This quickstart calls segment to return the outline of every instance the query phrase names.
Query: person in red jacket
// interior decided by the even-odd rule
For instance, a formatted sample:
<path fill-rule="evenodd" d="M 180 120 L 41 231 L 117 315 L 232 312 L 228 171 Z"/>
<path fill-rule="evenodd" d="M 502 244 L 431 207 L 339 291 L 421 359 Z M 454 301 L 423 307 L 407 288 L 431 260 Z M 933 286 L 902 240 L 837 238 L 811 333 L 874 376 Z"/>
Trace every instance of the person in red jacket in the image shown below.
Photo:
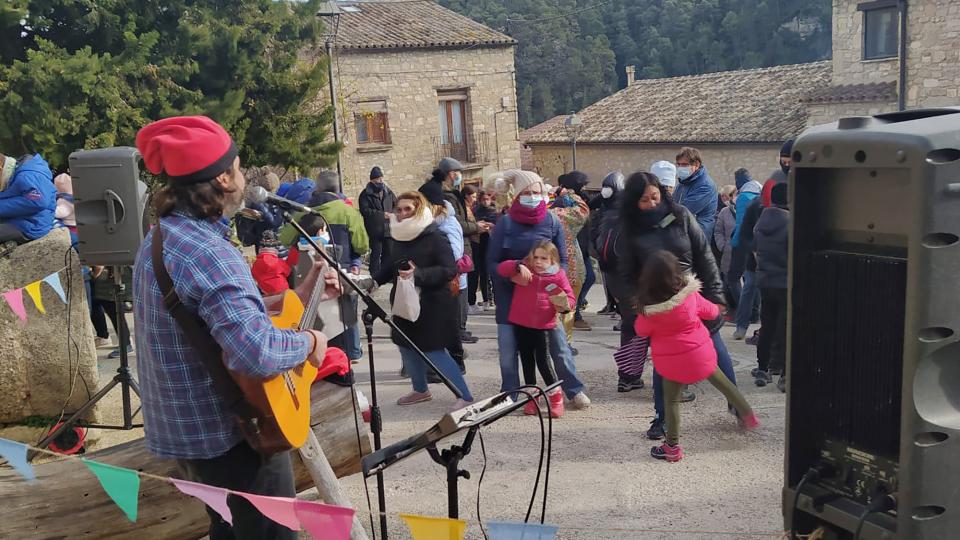
<path fill-rule="evenodd" d="M 684 385 L 696 383 L 705 379 L 720 391 L 735 408 L 741 427 L 752 430 L 760 424 L 750 406 L 734 384 L 718 368 L 717 355 L 708 330 L 702 320 L 715 320 L 719 315 L 719 306 L 705 299 L 699 292 L 701 284 L 697 279 L 681 271 L 677 257 L 664 249 L 650 256 L 645 263 L 639 281 L 637 304 L 640 309 L 634 325 L 637 336 L 649 337 L 655 369 L 663 377 L 666 426 L 666 435 L 664 444 L 651 448 L 651 457 L 672 462 L 682 460 L 683 450 L 679 443 L 680 423 L 678 398 Z"/>
<path fill-rule="evenodd" d="M 531 278 L 526 286 L 517 285 L 514 289 L 508 320 L 513 327 L 526 385 L 536 384 L 535 370 L 539 370 L 544 382 L 548 386 L 556 382 L 557 378 L 554 368 L 547 355 L 547 331 L 557 327 L 557 313 L 568 313 L 576 304 L 576 299 L 565 272 L 560 267 L 559 249 L 547 239 L 535 243 L 529 255 L 524 260 L 507 260 L 500 263 L 497 269 L 499 275 L 508 279 L 518 275 L 525 275 Z M 556 388 L 547 394 L 551 416 L 558 419 L 564 412 L 563 395 L 560 388 Z M 537 403 L 530 401 L 523 409 L 527 415 L 537 415 Z"/>

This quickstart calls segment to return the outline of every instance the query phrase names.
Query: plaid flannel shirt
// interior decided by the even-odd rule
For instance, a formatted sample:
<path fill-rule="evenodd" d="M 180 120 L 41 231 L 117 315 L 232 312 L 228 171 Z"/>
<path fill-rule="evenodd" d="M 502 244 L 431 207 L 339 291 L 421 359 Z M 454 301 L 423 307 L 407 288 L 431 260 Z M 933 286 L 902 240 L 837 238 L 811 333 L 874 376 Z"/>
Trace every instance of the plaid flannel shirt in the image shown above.
<path fill-rule="evenodd" d="M 230 228 L 224 221 L 204 221 L 177 212 L 161 220 L 164 239 L 164 264 L 173 281 L 175 290 L 188 310 L 198 313 L 224 351 L 224 361 L 231 370 L 254 376 L 267 377 L 293 368 L 305 360 L 311 344 L 309 336 L 274 328 L 246 261 L 229 240 Z M 147 446 L 148 450 L 159 456 L 178 459 L 208 459 L 222 455 L 244 438 L 226 405 L 216 392 L 212 379 L 197 353 L 163 304 L 161 291 L 154 276 L 151 253 L 152 231 L 140 248 L 134 268 L 133 285 L 138 369 Z"/>

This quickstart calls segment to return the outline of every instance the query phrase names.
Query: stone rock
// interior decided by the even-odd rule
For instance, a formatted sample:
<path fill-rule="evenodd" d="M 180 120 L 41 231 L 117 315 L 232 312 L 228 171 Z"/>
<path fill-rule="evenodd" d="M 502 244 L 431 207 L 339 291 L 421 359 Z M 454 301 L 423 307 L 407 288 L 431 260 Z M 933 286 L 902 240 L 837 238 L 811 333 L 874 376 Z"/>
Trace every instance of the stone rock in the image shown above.
<path fill-rule="evenodd" d="M 56 229 L 45 237 L 20 246 L 0 259 L 0 293 L 22 287 L 57 272 L 69 303 L 64 304 L 53 288 L 46 283 L 41 283 L 40 290 L 45 314 L 40 313 L 27 292 L 23 290 L 23 302 L 28 317 L 24 324 L 4 301 L 0 301 L 0 422 L 15 422 L 32 415 L 58 416 L 64 408 L 68 414 L 78 408 L 99 388 L 97 357 L 93 339 L 93 330 L 78 256 L 71 248 L 69 232 L 65 229 Z M 87 415 L 88 421 L 99 421 L 99 416 L 95 406 Z"/>

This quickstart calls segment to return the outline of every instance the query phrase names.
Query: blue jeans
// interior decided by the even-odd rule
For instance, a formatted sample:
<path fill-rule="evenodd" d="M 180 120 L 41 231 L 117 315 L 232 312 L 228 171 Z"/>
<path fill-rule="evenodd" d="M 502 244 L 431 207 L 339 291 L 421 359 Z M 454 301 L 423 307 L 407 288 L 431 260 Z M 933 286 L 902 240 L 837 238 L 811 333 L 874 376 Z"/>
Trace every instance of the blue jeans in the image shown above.
<path fill-rule="evenodd" d="M 582 316 L 581 312 L 589 291 L 596 282 L 596 274 L 590 257 L 585 253 L 583 258 L 586 272 L 585 280 L 577 300 L 577 304 L 575 314 L 575 320 L 582 320 Z"/>
<path fill-rule="evenodd" d="M 746 330 L 749 326 L 758 290 L 755 271 L 746 270 L 743 275 L 744 282 L 736 315 L 736 328 L 742 330 Z"/>
<path fill-rule="evenodd" d="M 724 343 L 721 338 L 719 332 L 710 335 L 712 340 L 718 357 L 718 367 L 735 386 L 736 384 L 736 379 L 733 367 L 732 359 L 729 354 Z M 665 418 L 664 413 L 663 388 L 663 380 L 660 374 L 654 369 L 653 379 L 654 389 L 654 400 L 656 416 L 659 420 Z"/>
<path fill-rule="evenodd" d="M 576 394 L 584 390 L 584 384 L 578 379 L 572 353 L 566 340 L 566 336 L 562 326 L 558 325 L 548 332 L 548 344 L 550 353 L 558 378 L 562 381 L 561 386 L 568 399 L 572 399 Z M 520 377 L 517 345 L 512 324 L 497 324 L 497 332 L 501 377 L 501 392 L 512 390 L 520 386 Z"/>
<path fill-rule="evenodd" d="M 344 333 L 346 350 L 345 352 L 350 360 L 356 360 L 363 357 L 363 350 L 361 344 L 360 330 L 359 332 L 360 322 L 351 326 L 347 327 Z"/>
<path fill-rule="evenodd" d="M 466 383 L 464 378 L 454 360 L 447 351 L 442 350 L 424 351 L 427 356 L 440 371 L 445 376 L 462 392 L 464 401 L 473 401 L 473 397 Z M 410 376 L 414 392 L 425 392 L 429 389 L 427 381 L 427 365 L 419 355 L 412 349 L 404 347 L 398 347 L 400 352 L 402 361 L 406 371 Z"/>

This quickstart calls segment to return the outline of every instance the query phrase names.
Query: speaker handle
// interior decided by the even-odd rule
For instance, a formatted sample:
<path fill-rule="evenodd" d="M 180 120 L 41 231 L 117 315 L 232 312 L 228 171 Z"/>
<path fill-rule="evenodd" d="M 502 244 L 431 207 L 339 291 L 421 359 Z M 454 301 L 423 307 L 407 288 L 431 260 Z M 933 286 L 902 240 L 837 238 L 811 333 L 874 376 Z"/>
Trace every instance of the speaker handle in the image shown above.
<path fill-rule="evenodd" d="M 125 210 L 124 203 L 121 197 L 111 189 L 104 190 L 104 198 L 106 202 L 107 218 L 106 230 L 110 233 L 114 233 L 119 225 L 123 220 L 125 216 Z M 118 215 L 117 207 L 119 207 L 119 220 Z"/>

